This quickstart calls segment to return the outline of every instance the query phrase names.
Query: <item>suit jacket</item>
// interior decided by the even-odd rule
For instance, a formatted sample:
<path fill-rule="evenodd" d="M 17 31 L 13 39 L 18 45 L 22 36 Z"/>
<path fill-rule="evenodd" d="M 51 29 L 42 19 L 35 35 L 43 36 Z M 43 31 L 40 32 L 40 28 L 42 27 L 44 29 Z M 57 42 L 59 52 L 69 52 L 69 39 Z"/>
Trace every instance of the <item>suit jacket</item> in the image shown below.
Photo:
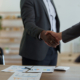
<path fill-rule="evenodd" d="M 49 46 L 46 45 L 43 40 L 39 40 L 38 38 L 39 34 L 43 31 L 41 30 L 51 30 L 51 27 L 48 14 L 46 7 L 43 1 L 44 0 L 21 0 L 20 6 L 21 8 L 21 15 L 24 26 L 24 30 L 22 39 L 21 41 L 19 54 L 24 57 L 35 60 L 39 60 L 39 61 L 44 59 L 47 53 Z M 58 16 L 56 16 L 56 27 L 58 33 L 59 31 L 60 24 L 59 21 Z M 60 49 L 58 45 L 57 50 L 58 50 Z M 51 0 L 52 4 L 54 5 L 53 1 Z M 56 9 L 55 10 L 56 12 Z"/>
<path fill-rule="evenodd" d="M 66 30 L 62 32 L 62 38 L 63 42 L 67 42 L 76 38 L 80 36 L 80 22 L 77 24 L 76 24 L 70 28 L 69 28 Z"/>

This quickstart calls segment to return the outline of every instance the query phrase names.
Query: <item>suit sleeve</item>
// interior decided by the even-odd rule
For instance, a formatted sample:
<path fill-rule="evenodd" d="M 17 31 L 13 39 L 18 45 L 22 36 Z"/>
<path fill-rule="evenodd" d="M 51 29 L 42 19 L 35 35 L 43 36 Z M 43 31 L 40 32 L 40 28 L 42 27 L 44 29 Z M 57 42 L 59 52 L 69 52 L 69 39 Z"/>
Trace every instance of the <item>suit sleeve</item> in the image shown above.
<path fill-rule="evenodd" d="M 21 6 L 20 4 L 21 8 L 21 15 L 23 22 L 24 26 L 24 30 L 31 36 L 38 39 L 39 34 L 43 31 L 42 29 L 37 26 L 36 27 L 35 20 L 35 12 L 34 7 L 33 0 L 21 0 L 21 4 L 20 2 Z"/>
<path fill-rule="evenodd" d="M 76 24 L 70 28 L 62 32 L 62 41 L 65 43 L 76 38 L 80 36 L 80 22 L 77 24 Z"/>

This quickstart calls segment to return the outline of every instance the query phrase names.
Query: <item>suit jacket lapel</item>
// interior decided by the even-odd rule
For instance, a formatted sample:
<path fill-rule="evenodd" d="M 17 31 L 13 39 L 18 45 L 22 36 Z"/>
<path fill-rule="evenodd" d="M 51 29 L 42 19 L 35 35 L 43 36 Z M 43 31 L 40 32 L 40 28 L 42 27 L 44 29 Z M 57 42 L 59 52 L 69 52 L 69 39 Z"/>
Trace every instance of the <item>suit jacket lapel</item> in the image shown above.
<path fill-rule="evenodd" d="M 50 23 L 48 12 L 46 7 L 43 1 L 44 0 L 38 0 L 41 2 L 44 9 L 47 17 L 48 17 L 49 23 Z"/>
<path fill-rule="evenodd" d="M 53 0 L 51 0 L 51 2 L 54 8 L 56 13 L 57 13 Z"/>
<path fill-rule="evenodd" d="M 55 17 L 56 21 L 56 27 L 58 33 L 59 31 L 60 23 L 57 12 L 54 4 L 53 0 L 51 0 L 51 2 L 54 7 L 56 14 L 56 19 Z"/>
<path fill-rule="evenodd" d="M 47 17 L 49 21 L 50 24 L 50 22 L 48 12 L 46 7 L 43 1 L 44 0 L 39 0 L 41 3 L 45 11 Z M 53 0 L 51 0 L 51 2 L 54 8 L 56 13 L 56 18 L 58 19 L 56 19 L 59 24 L 59 21 L 57 13 Z M 58 32 L 60 31 L 58 30 L 57 30 Z M 56 22 L 56 24 L 57 24 L 57 23 Z M 51 24 L 50 25 L 51 27 Z M 57 26 L 56 25 L 56 27 L 57 27 Z"/>

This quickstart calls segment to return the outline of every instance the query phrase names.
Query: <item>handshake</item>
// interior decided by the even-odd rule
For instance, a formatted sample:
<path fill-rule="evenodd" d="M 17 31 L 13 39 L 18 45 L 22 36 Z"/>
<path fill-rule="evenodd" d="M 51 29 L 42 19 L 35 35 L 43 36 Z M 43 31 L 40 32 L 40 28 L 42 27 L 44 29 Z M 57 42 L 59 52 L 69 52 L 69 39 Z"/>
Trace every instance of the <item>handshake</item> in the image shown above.
<path fill-rule="evenodd" d="M 56 48 L 59 44 L 59 42 L 62 38 L 62 33 L 60 32 L 61 33 L 56 33 L 52 31 L 47 31 L 43 30 L 41 33 L 40 38 L 44 40 L 44 41 L 48 46 Z"/>

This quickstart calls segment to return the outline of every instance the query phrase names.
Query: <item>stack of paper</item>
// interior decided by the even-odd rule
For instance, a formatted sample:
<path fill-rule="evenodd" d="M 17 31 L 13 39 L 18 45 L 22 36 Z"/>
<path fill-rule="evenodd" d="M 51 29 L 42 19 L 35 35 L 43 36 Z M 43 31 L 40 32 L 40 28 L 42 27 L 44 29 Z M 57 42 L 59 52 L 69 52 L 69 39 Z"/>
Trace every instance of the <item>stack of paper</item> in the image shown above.
<path fill-rule="evenodd" d="M 16 72 L 7 80 L 40 80 L 40 79 L 42 72 L 53 72 L 55 70 L 64 70 L 65 71 L 69 69 L 71 67 L 58 66 L 59 67 L 51 66 L 11 66 L 1 71 L 8 72 Z M 30 72 L 40 72 L 38 73 L 21 73 L 23 72 L 27 72 L 25 71 Z"/>
<path fill-rule="evenodd" d="M 70 69 L 70 67 L 60 66 L 57 67 L 53 66 L 11 66 L 3 70 L 0 71 L 9 72 L 27 72 L 25 71 L 30 72 L 53 72 L 55 70 L 65 70 L 65 71 L 69 69 Z"/>
<path fill-rule="evenodd" d="M 41 74 L 43 73 L 15 73 L 7 80 L 40 80 Z"/>

